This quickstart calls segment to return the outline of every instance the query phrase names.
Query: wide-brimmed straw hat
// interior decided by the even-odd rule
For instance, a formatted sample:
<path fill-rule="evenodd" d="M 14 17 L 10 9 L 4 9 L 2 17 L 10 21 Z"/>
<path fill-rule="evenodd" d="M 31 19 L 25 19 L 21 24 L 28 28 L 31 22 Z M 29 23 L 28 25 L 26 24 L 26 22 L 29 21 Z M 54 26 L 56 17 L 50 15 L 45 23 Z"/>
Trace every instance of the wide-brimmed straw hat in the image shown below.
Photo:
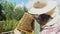
<path fill-rule="evenodd" d="M 38 8 L 34 7 L 35 3 L 33 5 L 30 10 L 27 11 L 31 14 L 41 14 L 49 12 L 51 10 L 57 6 L 57 5 L 56 1 L 48 1 L 44 4 L 47 4 L 41 8 L 41 5 L 40 8 Z M 36 3 L 36 5 L 39 5 L 39 4 Z M 39 2 L 38 1 L 38 3 L 39 3 Z M 39 6 L 37 6 L 37 7 L 38 7 Z"/>

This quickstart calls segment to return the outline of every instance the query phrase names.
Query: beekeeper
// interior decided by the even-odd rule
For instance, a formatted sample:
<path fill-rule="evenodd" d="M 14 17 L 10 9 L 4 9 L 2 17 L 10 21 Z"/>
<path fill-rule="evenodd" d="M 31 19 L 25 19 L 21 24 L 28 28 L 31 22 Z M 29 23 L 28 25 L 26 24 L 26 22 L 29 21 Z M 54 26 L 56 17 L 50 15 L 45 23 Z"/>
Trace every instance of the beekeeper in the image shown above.
<path fill-rule="evenodd" d="M 51 1 L 53 0 L 49 1 L 51 0 L 44 0 L 46 1 L 40 0 L 33 0 L 35 1 L 31 3 L 31 2 L 27 4 L 27 8 L 29 8 L 28 11 L 28 13 L 32 14 L 34 17 L 35 15 L 35 17 L 37 21 L 40 25 L 40 33 L 38 34 L 60 34 L 60 22 L 59 24 L 60 20 L 59 22 L 60 18 L 58 17 L 60 17 L 57 9 L 57 5 L 56 1 Z M 16 30 L 14 31 L 20 33 L 21 34 L 18 30 Z M 16 33 L 16 34 L 17 34 L 18 33 Z"/>
<path fill-rule="evenodd" d="M 44 2 L 43 3 L 38 1 L 39 2 L 37 2 L 32 5 L 33 7 L 32 6 L 29 10 L 31 11 L 28 11 L 30 14 L 37 15 L 35 16 L 37 20 L 40 25 L 41 29 L 40 27 L 41 30 L 39 34 L 60 34 L 60 17 L 58 12 L 57 5 L 56 1 L 48 0 Z M 29 8 L 29 7 L 28 6 L 28 8 Z"/>

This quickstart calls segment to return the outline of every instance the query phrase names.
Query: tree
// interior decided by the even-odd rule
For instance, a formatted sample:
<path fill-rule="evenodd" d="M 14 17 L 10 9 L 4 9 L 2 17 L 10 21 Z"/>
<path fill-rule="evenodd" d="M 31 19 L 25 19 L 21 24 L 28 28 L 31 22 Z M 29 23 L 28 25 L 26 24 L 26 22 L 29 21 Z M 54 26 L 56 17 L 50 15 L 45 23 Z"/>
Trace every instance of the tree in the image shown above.
<path fill-rule="evenodd" d="M 14 19 L 20 20 L 24 13 L 25 12 L 23 7 L 19 7 L 19 9 L 17 6 L 15 10 L 14 8 L 15 12 L 14 10 L 16 18 Z"/>
<path fill-rule="evenodd" d="M 6 18 L 3 12 L 2 11 L 2 5 L 0 3 L 0 21 L 5 20 L 6 20 Z"/>
<path fill-rule="evenodd" d="M 6 16 L 6 19 L 10 19 L 8 20 L 13 19 L 20 20 L 26 10 L 26 7 L 23 6 L 23 7 L 20 6 L 15 9 L 14 9 L 16 5 L 17 4 L 9 2 L 5 0 L 1 2 L 3 3 L 2 4 L 4 12 Z"/>
<path fill-rule="evenodd" d="M 15 6 L 16 5 L 12 3 L 7 1 L 8 0 L 3 0 L 1 4 L 2 4 L 2 8 L 5 14 L 7 20 L 8 19 L 13 19 L 14 11 L 13 10 Z"/>

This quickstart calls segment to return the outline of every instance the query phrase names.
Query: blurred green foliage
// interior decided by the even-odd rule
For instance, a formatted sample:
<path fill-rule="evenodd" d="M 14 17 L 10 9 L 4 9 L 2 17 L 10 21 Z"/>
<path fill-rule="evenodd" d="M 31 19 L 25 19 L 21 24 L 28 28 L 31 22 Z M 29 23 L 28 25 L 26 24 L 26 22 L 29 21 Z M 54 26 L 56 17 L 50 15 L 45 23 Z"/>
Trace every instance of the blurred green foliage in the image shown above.
<path fill-rule="evenodd" d="M 13 19 L 20 20 L 24 13 L 24 12 L 28 12 L 27 11 L 26 7 L 21 7 L 14 9 L 16 5 L 15 3 L 12 3 L 5 0 L 3 0 L 1 4 L 2 4 L 2 8 L 6 17 L 6 19 L 10 19 L 8 20 Z"/>
<path fill-rule="evenodd" d="M 0 21 L 5 20 L 6 20 L 6 18 L 3 12 L 2 11 L 2 5 L 0 3 Z"/>
<path fill-rule="evenodd" d="M 7 1 L 8 0 L 3 0 L 1 4 L 2 4 L 2 8 L 6 17 L 6 19 L 12 19 L 13 17 L 13 13 L 14 15 L 13 10 L 15 6 L 15 4 L 13 4 Z"/>
<path fill-rule="evenodd" d="M 26 13 L 27 11 L 26 7 L 21 7 L 14 9 L 16 5 L 17 4 L 9 2 L 6 0 L 2 0 L 1 4 L 3 13 L 2 16 L 4 13 L 3 19 L 5 17 L 7 18 L 3 21 L 5 21 L 3 29 L 3 31 L 9 31 L 13 29 L 15 29 L 15 28 L 17 25 L 19 21 L 22 17 L 25 11 Z"/>
<path fill-rule="evenodd" d="M 4 25 L 3 30 L 4 32 L 12 30 L 14 30 L 19 22 L 20 21 L 18 21 L 14 19 L 12 20 L 6 20 Z"/>

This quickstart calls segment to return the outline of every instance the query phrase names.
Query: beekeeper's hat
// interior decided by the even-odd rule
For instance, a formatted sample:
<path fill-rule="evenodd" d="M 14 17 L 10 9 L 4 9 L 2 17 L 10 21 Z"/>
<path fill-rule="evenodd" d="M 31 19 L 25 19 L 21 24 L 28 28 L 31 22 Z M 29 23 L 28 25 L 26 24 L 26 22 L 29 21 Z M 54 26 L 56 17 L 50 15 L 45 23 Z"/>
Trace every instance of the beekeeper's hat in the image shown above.
<path fill-rule="evenodd" d="M 27 11 L 31 14 L 43 14 L 43 13 L 46 13 L 56 7 L 57 4 L 56 1 L 48 1 L 46 2 L 46 6 L 43 7 L 42 8 L 36 8 L 33 6 L 31 8 L 30 10 Z M 38 2 L 39 3 L 39 2 Z M 34 4 L 33 5 L 34 5 Z M 36 4 L 37 5 L 37 4 Z M 40 6 L 40 5 L 39 6 Z"/>

